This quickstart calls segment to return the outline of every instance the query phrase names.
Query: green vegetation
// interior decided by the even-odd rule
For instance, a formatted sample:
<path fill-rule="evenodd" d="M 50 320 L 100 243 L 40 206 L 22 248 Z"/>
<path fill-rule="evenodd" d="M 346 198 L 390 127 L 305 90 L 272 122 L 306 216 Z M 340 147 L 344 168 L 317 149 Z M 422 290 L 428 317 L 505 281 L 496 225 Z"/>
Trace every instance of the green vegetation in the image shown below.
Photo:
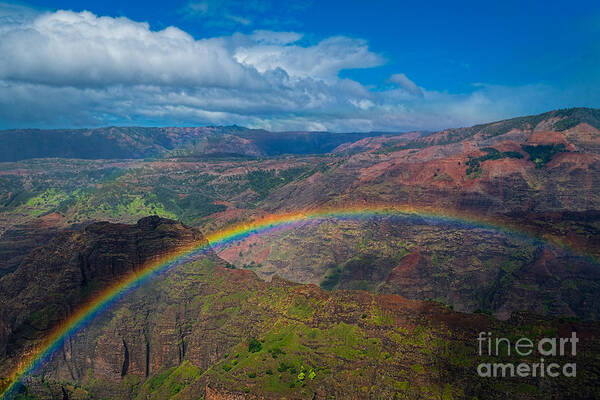
<path fill-rule="evenodd" d="M 22 209 L 31 209 L 31 215 L 37 216 L 45 213 L 60 205 L 63 201 L 67 199 L 68 195 L 65 193 L 52 188 L 46 190 L 38 195 L 31 197 L 23 204 Z"/>
<path fill-rule="evenodd" d="M 315 311 L 313 306 L 312 302 L 303 297 L 296 297 L 293 302 L 291 306 L 287 309 L 287 315 L 292 317 L 306 319 L 313 315 Z"/>
<path fill-rule="evenodd" d="M 188 360 L 170 359 L 176 366 L 156 372 L 142 383 L 135 377 L 125 377 L 118 385 L 119 391 L 129 390 L 127 398 L 144 399 L 180 399 L 199 398 L 208 381 L 213 388 L 222 388 L 233 393 L 250 393 L 260 397 L 313 398 L 316 392 L 324 390 L 329 395 L 334 393 L 341 398 L 351 398 L 355 393 L 372 394 L 377 398 L 420 398 L 429 399 L 471 398 L 496 392 L 495 381 L 478 378 L 473 372 L 478 362 L 485 362 L 487 358 L 474 355 L 476 334 L 466 314 L 451 314 L 451 310 L 439 305 L 407 309 L 387 296 L 342 291 L 322 292 L 313 287 L 264 282 L 249 275 L 242 279 L 236 271 L 216 267 L 213 261 L 203 260 L 181 266 L 177 273 L 156 281 L 115 310 L 113 319 L 106 325 L 95 327 L 99 332 L 112 332 L 124 323 L 140 328 L 146 319 L 145 312 L 131 312 L 138 307 L 153 307 L 153 318 L 160 327 L 163 321 L 171 321 L 174 314 L 184 318 L 181 322 L 187 333 L 186 342 L 205 347 L 190 350 L 192 359 L 208 349 L 217 349 L 217 361 L 201 369 Z M 557 331 L 550 320 L 514 327 L 489 317 L 488 326 L 498 337 L 554 337 Z M 504 391 L 533 394 L 531 382 L 506 380 Z M 148 305 L 149 294 L 159 290 L 160 302 Z M 186 321 L 180 305 L 187 300 L 185 313 L 193 316 Z M 256 335 L 246 340 L 240 339 L 250 330 Z M 582 347 L 581 354 L 589 359 L 589 350 Z M 98 382 L 94 385 L 110 385 L 110 382 Z M 526 361 L 539 361 L 533 356 Z M 196 318 L 201 309 L 202 318 Z"/>
<path fill-rule="evenodd" d="M 562 131 L 567 130 L 581 123 L 586 123 L 600 130 L 600 110 L 588 108 L 572 108 L 570 109 L 556 110 L 557 116 L 562 118 L 557 122 L 555 123 L 554 128 L 557 131 Z"/>
<path fill-rule="evenodd" d="M 479 177 L 482 171 L 481 167 L 481 163 L 488 160 L 497 160 L 507 158 L 514 158 L 519 159 L 524 158 L 522 154 L 518 152 L 510 151 L 505 152 L 501 152 L 494 148 L 490 147 L 480 149 L 487 153 L 483 156 L 475 158 L 470 158 L 466 163 L 467 167 L 466 171 L 466 175 L 473 177 L 471 178 Z"/>
<path fill-rule="evenodd" d="M 375 314 L 373 322 L 378 326 L 393 326 L 395 321 L 392 313 L 383 309 L 379 308 L 377 308 Z"/>
<path fill-rule="evenodd" d="M 237 205 L 247 209 L 253 207 L 273 190 L 292 181 L 309 176 L 328 162 L 328 157 L 322 157 L 313 165 L 301 160 L 290 160 L 289 168 L 275 169 L 264 166 L 265 160 L 250 161 L 249 172 L 241 172 L 238 165 L 219 160 L 205 161 L 201 164 L 180 162 L 166 162 L 160 159 L 130 162 L 119 168 L 106 161 L 88 160 L 26 160 L 18 163 L 18 168 L 26 170 L 28 174 L 0 175 L 0 210 L 10 220 L 29 221 L 46 214 L 54 212 L 62 214 L 66 224 L 82 222 L 88 220 L 117 220 L 121 222 L 134 222 L 143 216 L 154 215 L 180 220 L 189 225 L 197 226 L 205 224 L 210 215 L 227 210 L 227 202 L 243 193 L 257 193 L 241 199 Z M 230 168 L 235 173 L 229 174 Z M 12 165 L 5 168 L 16 168 Z"/>
<path fill-rule="evenodd" d="M 164 202 L 169 204 L 169 210 L 179 216 L 182 221 L 195 225 L 204 218 L 214 213 L 225 211 L 227 207 L 221 204 L 216 204 L 214 199 L 202 193 L 192 193 L 182 198 L 178 198 L 173 192 L 171 199 L 178 199 Z M 160 193 L 166 191 L 163 190 L 158 192 Z"/>
<path fill-rule="evenodd" d="M 389 272 L 408 252 L 407 247 L 411 247 L 400 240 L 396 241 L 391 239 L 388 241 L 371 241 L 367 244 L 363 242 L 359 243 L 356 249 L 357 253 L 342 264 L 336 265 L 332 263 L 328 265 L 327 271 L 320 283 L 321 288 L 327 290 L 340 289 L 338 288 L 357 290 L 375 291 L 377 287 Z"/>
<path fill-rule="evenodd" d="M 566 151 L 564 144 L 560 143 L 561 144 L 543 145 L 521 145 L 522 149 L 529 154 L 530 158 L 535 164 L 536 168 L 541 168 L 549 162 L 551 161 L 554 156 L 558 153 Z"/>
<path fill-rule="evenodd" d="M 247 178 L 250 188 L 260 196 L 260 199 L 264 199 L 270 192 L 279 187 L 291 182 L 298 177 L 307 171 L 307 168 L 303 167 L 298 167 L 279 171 L 271 170 L 257 170 L 249 172 L 248 171 Z"/>
<path fill-rule="evenodd" d="M 160 373 L 151 377 L 145 381 L 141 388 L 140 393 L 136 398 L 141 399 L 157 400 L 162 399 L 171 399 L 179 393 L 197 378 L 200 374 L 201 370 L 197 367 L 193 365 L 188 361 L 185 361 L 178 366 L 167 369 Z"/>
<path fill-rule="evenodd" d="M 338 286 L 341 274 L 342 274 L 342 267 L 333 267 L 328 270 L 320 284 L 320 287 L 326 290 L 333 290 Z"/>
<path fill-rule="evenodd" d="M 433 180 L 439 182 L 451 182 L 453 181 L 452 177 L 447 174 L 448 173 L 442 172 L 442 173 L 438 175 L 437 173 L 438 172 L 434 173 L 434 176 Z"/>
<path fill-rule="evenodd" d="M 255 353 L 261 351 L 262 347 L 262 345 L 260 341 L 254 338 L 252 338 L 249 342 L 248 347 L 248 351 L 252 353 Z"/>

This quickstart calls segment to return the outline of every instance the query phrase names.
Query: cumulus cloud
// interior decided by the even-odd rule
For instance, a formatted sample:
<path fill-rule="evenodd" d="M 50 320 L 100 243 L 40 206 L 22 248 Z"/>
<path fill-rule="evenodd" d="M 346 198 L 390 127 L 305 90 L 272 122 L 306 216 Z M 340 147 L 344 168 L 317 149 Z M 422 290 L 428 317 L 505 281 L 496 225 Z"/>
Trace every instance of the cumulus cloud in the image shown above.
<path fill-rule="evenodd" d="M 309 113 L 342 113 L 349 108 L 364 109 L 371 94 L 358 83 L 337 78 L 340 71 L 349 68 L 367 68 L 381 63 L 381 58 L 370 51 L 365 41 L 340 37 L 328 38 L 306 47 L 295 44 L 303 35 L 292 32 L 257 31 L 249 35 L 236 34 L 229 36 L 197 40 L 174 26 L 153 32 L 147 23 L 135 22 L 126 18 L 99 17 L 89 12 L 58 11 L 37 15 L 17 23 L 5 23 L 0 26 L 5 35 L 0 42 L 0 103 L 3 107 L 0 115 L 5 121 L 42 119 L 46 122 L 60 112 L 62 122 L 71 115 L 74 123 L 100 123 L 104 120 L 134 121 L 161 117 L 168 121 L 229 122 L 225 120 L 253 122 L 272 118 Z"/>
<path fill-rule="evenodd" d="M 247 47 L 237 48 L 234 54 L 235 59 L 242 64 L 254 67 L 260 72 L 281 68 L 291 75 L 297 77 L 310 77 L 331 80 L 336 79 L 340 70 L 355 68 L 366 68 L 378 66 L 383 63 L 382 57 L 370 51 L 366 42 L 362 40 L 343 37 L 334 37 L 323 40 L 315 46 L 307 47 L 293 45 L 283 46 L 275 44 L 253 44 Z"/>
<path fill-rule="evenodd" d="M 39 13 L 20 7 L 4 7 L 0 5 L 0 127 L 49 127 L 148 124 L 154 125 L 235 124 L 272 129 L 325 129 L 337 131 L 432 129 L 481 122 L 503 116 L 502 111 L 515 109 L 514 93 L 519 92 L 518 99 L 529 99 L 542 93 L 551 99 L 554 94 L 549 88 L 525 87 L 513 90 L 483 85 L 470 94 L 457 95 L 427 90 L 418 86 L 403 74 L 395 74 L 389 80 L 394 87 L 377 90 L 350 79 L 341 79 L 340 72 L 347 69 L 370 68 L 382 65 L 386 59 L 370 50 L 367 41 L 335 35 L 307 46 L 300 33 L 266 31 L 198 39 L 173 26 L 156 32 L 146 24 L 128 19 L 97 16 L 89 12 L 62 11 Z M 198 14 L 210 9 L 211 4 L 195 3 Z"/>
<path fill-rule="evenodd" d="M 5 61 L 0 63 L 0 79 L 60 86 L 79 86 L 86 87 L 119 84 L 196 85 L 232 87 L 256 87 L 260 78 L 253 69 L 244 67 L 234 60 L 219 40 L 195 40 L 185 32 L 173 27 L 156 32 L 151 31 L 147 23 L 138 23 L 125 18 L 98 17 L 90 12 L 75 13 L 70 11 L 59 11 L 41 15 L 28 24 L 16 26 L 6 32 L 0 43 L 0 51 Z"/>
<path fill-rule="evenodd" d="M 125 18 L 99 17 L 89 12 L 59 11 L 39 16 L 29 23 L 8 28 L 0 44 L 0 50 L 5 61 L 0 63 L 0 79 L 61 86 L 66 85 L 91 87 L 119 84 L 134 85 L 138 84 L 243 88 L 260 88 L 269 82 L 265 73 L 280 69 L 293 77 L 335 78 L 341 69 L 370 67 L 381 64 L 381 58 L 370 51 L 364 41 L 340 37 L 328 38 L 313 46 L 303 47 L 290 44 L 302 38 L 298 33 L 258 31 L 253 34 L 196 40 L 178 28 L 170 27 L 160 31 L 151 31 L 147 23 L 138 23 Z"/>

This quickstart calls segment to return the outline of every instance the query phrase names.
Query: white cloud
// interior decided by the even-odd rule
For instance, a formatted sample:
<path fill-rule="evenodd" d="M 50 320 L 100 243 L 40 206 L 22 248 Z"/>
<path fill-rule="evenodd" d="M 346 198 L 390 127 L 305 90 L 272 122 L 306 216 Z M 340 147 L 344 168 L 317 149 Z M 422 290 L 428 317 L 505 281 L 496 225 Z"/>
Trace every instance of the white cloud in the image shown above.
<path fill-rule="evenodd" d="M 80 86 L 87 87 L 120 84 L 195 85 L 231 87 L 256 87 L 261 79 L 253 69 L 246 68 L 235 61 L 218 40 L 195 40 L 185 32 L 173 27 L 156 32 L 151 31 L 147 23 L 137 23 L 125 18 L 98 17 L 89 12 L 76 13 L 68 11 L 60 11 L 41 15 L 28 24 L 21 25 L 6 32 L 0 43 L 0 51 L 4 61 L 0 61 L 0 79 L 61 86 Z"/>
<path fill-rule="evenodd" d="M 272 44 L 255 44 L 248 47 L 241 47 L 236 50 L 234 56 L 236 60 L 245 65 L 251 66 L 262 72 L 280 67 L 292 76 L 317 78 L 329 80 L 336 79 L 340 70 L 352 68 L 368 68 L 378 66 L 383 63 L 383 58 L 369 50 L 366 42 L 362 40 L 343 37 L 334 37 L 323 40 L 315 46 L 303 47 L 295 45 L 284 46 Z"/>
<path fill-rule="evenodd" d="M 89 12 L 62 11 L 39 13 L 23 8 L 2 7 L 0 2 L 0 127 L 39 127 L 92 126 L 116 124 L 158 125 L 179 124 L 235 124 L 272 129 L 326 129 L 338 131 L 432 129 L 483 122 L 520 112 L 529 102 L 551 107 L 561 95 L 548 87 L 530 86 L 515 88 L 482 85 L 471 94 L 458 95 L 426 90 L 418 86 L 402 73 L 389 78 L 397 86 L 383 90 L 374 90 L 353 80 L 339 78 L 341 70 L 355 68 L 369 68 L 382 65 L 385 59 L 371 51 L 366 41 L 339 36 L 330 37 L 312 45 L 300 44 L 301 34 L 293 32 L 256 31 L 248 35 L 242 34 L 197 40 L 175 26 L 153 32 L 147 24 L 124 18 L 99 17 Z M 198 13 L 210 10 L 211 4 L 194 3 Z"/>
<path fill-rule="evenodd" d="M 334 80 L 341 69 L 348 68 L 365 68 L 381 64 L 380 57 L 369 51 L 364 41 L 338 37 L 326 39 L 314 46 L 304 47 L 290 44 L 302 38 L 298 33 L 258 31 L 251 35 L 196 40 L 178 28 L 170 27 L 160 31 L 151 31 L 147 23 L 138 23 L 125 18 L 98 17 L 90 12 L 57 11 L 39 16 L 29 23 L 10 27 L 0 43 L 0 53 L 4 56 L 0 66 L 0 79 L 54 85 L 66 85 L 90 87 L 117 84 L 179 85 L 212 87 L 259 88 L 267 83 L 261 73 L 281 69 L 291 76 Z"/>
<path fill-rule="evenodd" d="M 250 35 L 237 34 L 230 36 L 197 40 L 174 26 L 153 32 L 147 23 L 134 22 L 126 18 L 99 17 L 89 12 L 58 11 L 34 16 L 19 23 L 3 23 L 0 28 L 6 33 L 0 42 L 0 104 L 3 108 L 0 115 L 7 124 L 18 121 L 47 122 L 60 113 L 62 122 L 67 123 L 70 114 L 74 123 L 100 123 L 104 120 L 136 121 L 161 116 L 168 120 L 183 119 L 213 122 L 225 116 L 250 122 L 275 118 L 280 114 L 291 115 L 334 112 L 339 113 L 349 108 L 365 108 L 371 94 L 358 83 L 337 78 L 338 73 L 345 68 L 369 67 L 380 63 L 380 57 L 371 52 L 364 41 L 339 37 L 326 39 L 312 46 L 303 47 L 295 44 L 303 35 L 292 32 L 257 31 Z"/>

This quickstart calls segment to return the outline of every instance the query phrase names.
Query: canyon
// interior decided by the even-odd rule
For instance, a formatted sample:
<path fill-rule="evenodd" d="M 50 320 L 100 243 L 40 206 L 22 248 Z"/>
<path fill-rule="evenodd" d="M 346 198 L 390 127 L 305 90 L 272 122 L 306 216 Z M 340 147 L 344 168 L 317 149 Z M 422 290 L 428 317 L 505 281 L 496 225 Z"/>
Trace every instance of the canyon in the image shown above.
<path fill-rule="evenodd" d="M 199 260 L 177 267 L 131 293 L 70 338 L 37 373 L 22 381 L 17 398 L 98 399 L 173 399 L 366 398 L 500 398 L 502 390 L 519 393 L 520 398 L 597 398 L 600 296 L 600 110 L 579 108 L 436 132 L 336 134 L 301 132 L 278 133 L 234 127 L 172 128 L 105 128 L 93 130 L 0 132 L 0 142 L 9 147 L 39 141 L 27 154 L 2 153 L 0 168 L 0 375 L 4 387 L 22 355 L 31 353 L 46 335 L 99 292 L 152 261 L 191 244 L 207 244 L 206 237 L 229 227 L 271 215 L 332 208 L 366 208 L 377 205 L 401 206 L 415 212 L 358 219 L 329 217 L 246 237 L 207 252 Z M 581 335 L 577 380 L 533 378 L 497 381 L 477 377 L 476 335 L 489 330 L 498 335 L 536 338 Z M 54 143 L 71 143 L 58 150 Z"/>

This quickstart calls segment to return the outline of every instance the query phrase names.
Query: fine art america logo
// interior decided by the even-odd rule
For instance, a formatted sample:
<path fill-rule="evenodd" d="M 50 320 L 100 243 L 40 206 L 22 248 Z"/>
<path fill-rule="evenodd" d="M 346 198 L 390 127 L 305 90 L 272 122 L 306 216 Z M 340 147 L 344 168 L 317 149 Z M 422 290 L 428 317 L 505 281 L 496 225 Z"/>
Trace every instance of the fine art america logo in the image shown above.
<path fill-rule="evenodd" d="M 576 377 L 576 362 L 556 363 L 554 358 L 558 356 L 565 357 L 576 356 L 576 347 L 579 340 L 574 331 L 570 338 L 543 338 L 537 341 L 532 340 L 526 337 L 522 337 L 512 343 L 509 338 L 499 337 L 493 337 L 492 332 L 480 332 L 478 338 L 479 356 L 489 356 L 494 357 L 507 356 L 511 357 L 515 356 L 528 357 L 535 353 L 539 355 L 539 361 L 533 362 L 506 363 L 490 362 L 480 363 L 476 369 L 480 377 L 557 377 L 561 375 L 568 377 Z"/>

